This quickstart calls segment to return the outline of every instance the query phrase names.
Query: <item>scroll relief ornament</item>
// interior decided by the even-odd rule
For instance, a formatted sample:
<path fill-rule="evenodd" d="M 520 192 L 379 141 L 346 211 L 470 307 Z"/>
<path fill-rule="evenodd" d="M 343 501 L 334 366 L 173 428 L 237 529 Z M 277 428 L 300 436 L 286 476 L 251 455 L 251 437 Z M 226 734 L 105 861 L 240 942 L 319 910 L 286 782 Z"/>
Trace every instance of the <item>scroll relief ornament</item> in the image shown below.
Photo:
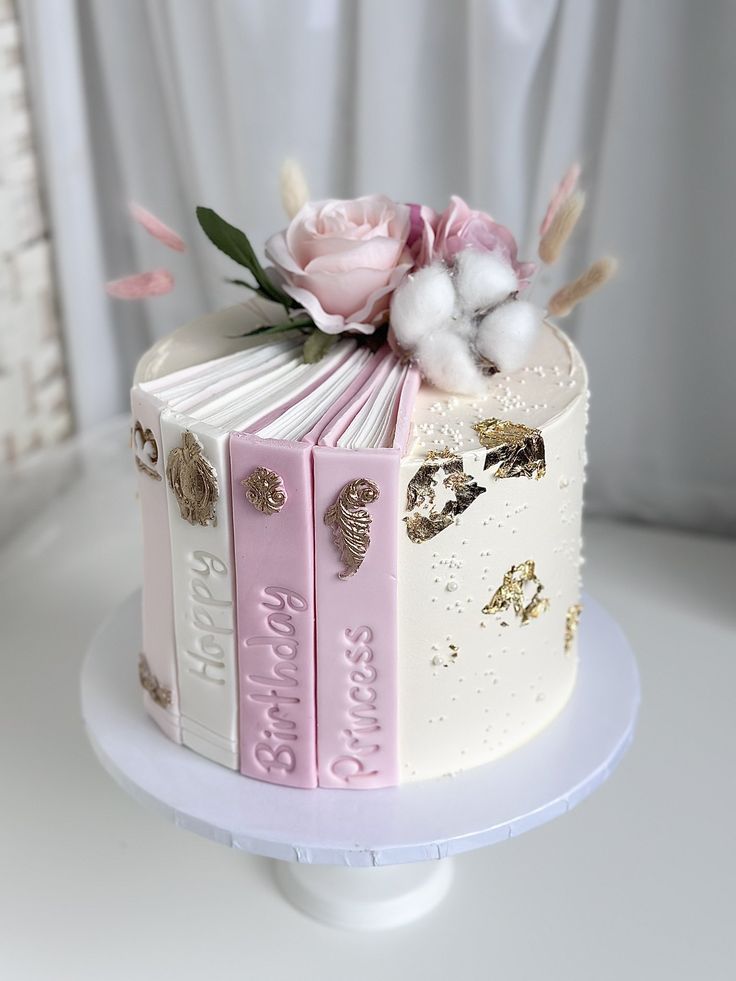
<path fill-rule="evenodd" d="M 482 487 L 464 470 L 462 458 L 448 449 L 429 452 L 424 463 L 410 480 L 407 490 L 407 508 L 411 513 L 404 518 L 409 539 L 416 544 L 430 540 L 454 523 L 455 519 L 466 511 L 478 496 L 486 492 L 486 488 Z M 451 496 L 438 511 L 436 506 L 438 493 L 440 489 L 440 479 L 443 488 Z"/>
<path fill-rule="evenodd" d="M 249 476 L 241 481 L 247 501 L 257 510 L 264 514 L 269 515 L 277 513 L 282 509 L 287 500 L 287 495 L 284 488 L 282 478 L 277 473 L 264 467 L 256 467 Z"/>
<path fill-rule="evenodd" d="M 167 481 L 178 502 L 181 517 L 193 525 L 217 525 L 216 506 L 219 494 L 216 470 L 204 455 L 201 443 L 193 433 L 185 431 L 182 437 L 182 445 L 170 450 L 166 471 Z"/>
<path fill-rule="evenodd" d="M 494 475 L 497 478 L 525 477 L 540 480 L 546 473 L 545 446 L 541 431 L 521 424 L 495 418 L 490 418 L 474 424 L 473 428 L 478 435 L 481 445 L 488 450 L 484 465 L 484 471 L 497 464 L 499 466 Z"/>
<path fill-rule="evenodd" d="M 142 652 L 139 656 L 139 664 L 138 662 L 140 684 L 156 704 L 163 708 L 168 708 L 172 702 L 172 693 L 170 689 L 162 685 L 151 671 L 149 664 L 145 655 Z"/>
<path fill-rule="evenodd" d="M 151 429 L 143 427 L 140 421 L 136 420 L 132 435 L 136 466 L 143 473 L 155 480 L 160 481 L 162 478 L 155 468 L 159 457 L 158 446 L 154 434 Z"/>
<path fill-rule="evenodd" d="M 345 484 L 339 493 L 334 504 L 327 509 L 324 515 L 324 523 L 332 529 L 333 540 L 345 568 L 337 576 L 342 580 L 346 580 L 355 574 L 360 568 L 364 560 L 371 542 L 370 529 L 372 518 L 366 508 L 380 497 L 379 485 L 367 478 L 357 478 Z"/>

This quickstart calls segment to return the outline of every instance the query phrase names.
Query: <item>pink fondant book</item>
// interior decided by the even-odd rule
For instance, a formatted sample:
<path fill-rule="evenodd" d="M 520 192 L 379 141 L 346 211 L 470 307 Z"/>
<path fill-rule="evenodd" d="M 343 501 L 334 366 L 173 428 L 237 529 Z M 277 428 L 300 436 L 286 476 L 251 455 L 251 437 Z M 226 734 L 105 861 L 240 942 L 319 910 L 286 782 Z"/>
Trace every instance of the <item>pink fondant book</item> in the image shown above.
<path fill-rule="evenodd" d="M 416 368 L 401 365 L 390 355 L 349 406 L 335 417 L 314 450 L 314 498 L 318 761 L 318 786 L 348 789 L 370 789 L 398 784 L 397 667 L 397 529 L 399 465 L 409 437 L 411 413 L 420 382 Z"/>
<path fill-rule="evenodd" d="M 354 351 L 336 373 L 296 399 L 272 409 L 246 433 L 232 433 L 230 440 L 234 548 L 235 552 L 240 703 L 240 751 L 241 773 L 264 781 L 303 788 L 317 787 L 315 676 L 314 547 L 312 449 L 327 419 L 349 402 L 383 358 L 363 350 Z M 275 433 L 287 435 L 288 439 L 274 438 Z"/>

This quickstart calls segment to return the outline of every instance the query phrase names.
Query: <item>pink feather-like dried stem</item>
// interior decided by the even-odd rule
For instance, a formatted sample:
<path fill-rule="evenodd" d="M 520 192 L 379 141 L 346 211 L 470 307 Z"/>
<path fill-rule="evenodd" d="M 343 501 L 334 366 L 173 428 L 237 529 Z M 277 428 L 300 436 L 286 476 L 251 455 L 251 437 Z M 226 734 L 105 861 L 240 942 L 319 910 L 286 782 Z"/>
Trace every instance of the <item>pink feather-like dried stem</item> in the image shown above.
<path fill-rule="evenodd" d="M 167 269 L 155 269 L 150 271 L 144 272 L 108 282 L 105 287 L 107 294 L 113 298 L 129 300 L 165 295 L 174 288 L 174 277 Z"/>
<path fill-rule="evenodd" d="M 131 202 L 129 206 L 130 213 L 134 220 L 139 224 L 153 237 L 172 250 L 182 252 L 186 250 L 186 245 L 181 237 L 155 215 L 137 203 Z"/>
<path fill-rule="evenodd" d="M 540 238 L 545 235 L 562 203 L 570 196 L 577 186 L 581 172 L 581 165 L 575 161 L 568 169 L 554 190 L 539 230 Z"/>

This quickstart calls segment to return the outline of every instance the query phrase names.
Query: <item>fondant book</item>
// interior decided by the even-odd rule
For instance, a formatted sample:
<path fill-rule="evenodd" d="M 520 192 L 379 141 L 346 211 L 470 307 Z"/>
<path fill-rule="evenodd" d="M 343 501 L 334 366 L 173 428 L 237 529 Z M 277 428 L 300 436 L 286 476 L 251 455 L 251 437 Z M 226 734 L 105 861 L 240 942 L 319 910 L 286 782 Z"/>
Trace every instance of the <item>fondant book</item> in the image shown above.
<path fill-rule="evenodd" d="M 421 378 L 414 367 L 394 356 L 388 356 L 319 439 L 314 454 L 315 589 L 317 614 L 317 690 L 319 786 L 374 788 L 398 783 L 397 558 L 396 514 L 399 507 L 399 466 L 409 435 L 411 414 Z"/>
<path fill-rule="evenodd" d="M 156 722 L 174 741 L 181 742 L 181 729 L 175 646 L 171 555 L 164 457 L 159 416 L 164 407 L 194 407 L 226 383 L 226 378 L 235 373 L 242 375 L 244 368 L 258 369 L 262 364 L 294 357 L 295 345 L 293 340 L 285 339 L 268 349 L 258 348 L 191 366 L 154 381 L 135 386 L 131 391 L 132 423 L 132 440 L 143 529 L 143 564 L 144 596 L 142 612 L 142 650 L 139 656 L 139 673 L 147 711 Z"/>
<path fill-rule="evenodd" d="M 246 775 L 291 786 L 314 787 L 317 783 L 314 568 L 313 489 L 312 446 L 330 415 L 383 358 L 363 348 L 354 350 L 342 364 L 316 388 L 282 406 L 276 406 L 247 432 L 233 433 L 230 441 L 239 654 L 241 720 L 241 771 Z"/>
<path fill-rule="evenodd" d="M 277 350 L 273 358 L 265 360 L 249 351 L 242 371 L 233 375 L 226 385 L 216 384 L 204 388 L 198 399 L 188 392 L 186 413 L 171 397 L 160 421 L 168 487 L 168 515 L 171 540 L 173 605 L 182 741 L 196 751 L 233 769 L 239 768 L 237 656 L 229 465 L 229 434 L 246 428 L 274 405 L 310 388 L 318 380 L 330 374 L 356 345 L 346 339 L 318 364 L 307 365 L 293 349 Z"/>

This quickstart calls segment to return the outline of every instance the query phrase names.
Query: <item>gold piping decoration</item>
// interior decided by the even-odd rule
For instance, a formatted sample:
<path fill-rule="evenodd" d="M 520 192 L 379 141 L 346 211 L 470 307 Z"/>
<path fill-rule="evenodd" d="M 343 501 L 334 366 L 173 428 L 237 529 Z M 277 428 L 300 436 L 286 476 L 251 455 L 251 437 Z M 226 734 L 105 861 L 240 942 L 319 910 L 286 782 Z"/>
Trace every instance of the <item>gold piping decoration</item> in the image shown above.
<path fill-rule="evenodd" d="M 334 504 L 327 509 L 324 515 L 324 523 L 331 527 L 335 546 L 345 567 L 338 575 L 342 581 L 355 574 L 362 565 L 371 541 L 370 536 L 371 516 L 365 507 L 375 502 L 380 496 L 379 488 L 375 482 L 367 478 L 357 478 L 345 484 L 339 493 Z"/>
<path fill-rule="evenodd" d="M 149 664 L 145 655 L 142 652 L 139 656 L 138 668 L 140 684 L 156 704 L 164 708 L 170 707 L 172 702 L 172 693 L 170 689 L 161 685 L 155 675 L 151 672 Z"/>
<path fill-rule="evenodd" d="M 205 525 L 217 525 L 216 506 L 219 494 L 216 470 L 204 455 L 202 445 L 195 435 L 189 431 L 185 431 L 182 436 L 182 444 L 169 452 L 166 472 L 167 480 L 178 502 L 181 517 L 193 525 Z"/>
<path fill-rule="evenodd" d="M 494 475 L 498 479 L 516 477 L 523 477 L 541 479 L 546 473 L 545 446 L 541 431 L 521 424 L 495 418 L 490 418 L 472 425 L 482 446 L 488 450 L 484 465 L 484 471 L 495 465 L 499 465 Z"/>
<path fill-rule="evenodd" d="M 503 581 L 482 611 L 483 614 L 494 614 L 506 612 L 510 607 L 524 625 L 537 618 L 549 609 L 549 600 L 541 595 L 544 587 L 537 577 L 534 560 L 528 560 L 510 568 L 503 576 Z M 509 625 L 503 621 L 502 625 Z"/>
<path fill-rule="evenodd" d="M 460 456 L 446 448 L 439 451 L 431 451 L 410 481 L 407 488 L 407 510 L 413 512 L 404 518 L 409 538 L 414 544 L 429 541 L 453 523 L 487 489 L 478 485 L 472 477 L 464 471 L 463 461 Z M 443 486 L 452 492 L 454 497 L 446 502 L 441 511 L 435 510 L 436 491 L 441 473 Z M 429 508 L 429 514 L 419 513 L 424 508 Z"/>
<path fill-rule="evenodd" d="M 257 510 L 267 515 L 278 513 L 287 501 L 287 496 L 280 475 L 264 467 L 256 467 L 249 476 L 241 481 L 247 501 Z"/>
<path fill-rule="evenodd" d="M 162 479 L 161 475 L 154 469 L 159 457 L 158 446 L 154 434 L 150 428 L 144 428 L 137 419 L 133 429 L 133 443 L 136 467 L 142 472 L 158 482 Z"/>

